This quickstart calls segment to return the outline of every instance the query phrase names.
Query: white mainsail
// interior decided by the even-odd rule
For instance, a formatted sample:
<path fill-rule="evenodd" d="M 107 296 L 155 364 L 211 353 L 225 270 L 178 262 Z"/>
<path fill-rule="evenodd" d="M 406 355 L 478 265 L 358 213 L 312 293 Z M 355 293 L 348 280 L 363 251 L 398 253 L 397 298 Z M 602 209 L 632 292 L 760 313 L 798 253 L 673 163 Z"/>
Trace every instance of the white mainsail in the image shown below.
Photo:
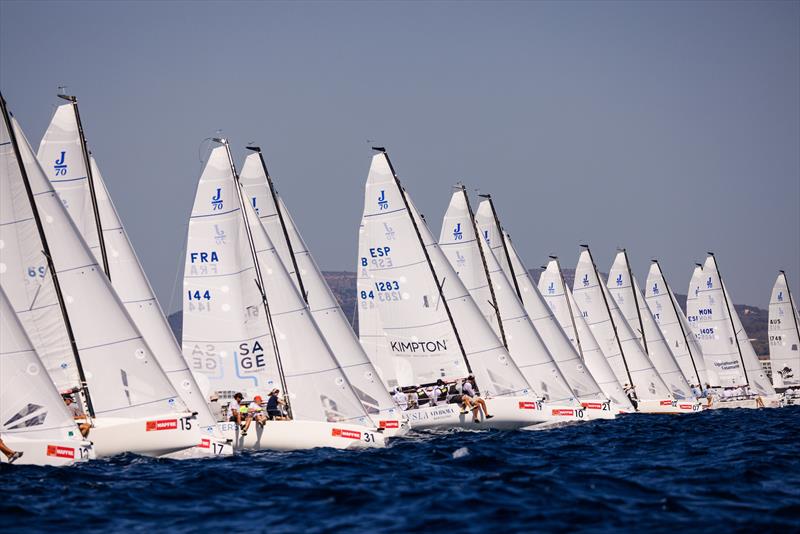
<path fill-rule="evenodd" d="M 654 260 L 650 268 L 646 282 L 645 301 L 653 317 L 660 328 L 662 333 L 683 373 L 690 383 L 702 386 L 710 383 L 702 351 L 696 338 L 692 332 L 688 322 L 662 272 L 659 263 Z"/>
<path fill-rule="evenodd" d="M 380 419 L 397 418 L 397 408 L 377 372 L 368 358 L 306 245 L 282 199 L 274 189 L 266 171 L 260 152 L 251 154 L 246 158 L 241 173 L 240 180 L 245 197 L 255 210 L 273 244 L 283 264 L 295 283 L 298 290 L 306 299 L 312 315 L 342 370 L 373 421 L 379 426 Z"/>
<path fill-rule="evenodd" d="M 371 421 L 342 373 L 252 207 L 242 203 L 227 146 L 219 146 L 212 150 L 200 179 L 190 221 L 184 282 L 184 353 L 196 372 L 206 374 L 213 389 L 226 396 L 241 390 L 249 396 L 264 395 L 275 387 L 288 392 L 292 417 L 297 420 L 322 421 L 349 421 L 359 424 L 367 424 Z"/>
<path fill-rule="evenodd" d="M 359 249 L 362 253 L 360 264 L 368 268 L 367 279 L 359 277 L 359 313 L 374 305 L 378 310 L 384 338 L 374 337 L 375 343 L 365 342 L 363 346 L 373 360 L 389 386 L 432 383 L 441 378 L 460 378 L 472 372 L 482 393 L 487 396 L 517 396 L 530 394 L 530 387 L 508 352 L 496 336 L 444 255 L 407 194 L 401 190 L 385 153 L 373 155 L 365 190 L 365 203 Z M 388 344 L 390 354 L 370 353 L 382 344 Z"/>
<path fill-rule="evenodd" d="M 588 369 L 601 388 L 604 394 L 622 409 L 632 411 L 633 407 L 605 357 L 585 319 L 574 300 L 571 292 L 565 284 L 558 260 L 554 258 L 549 261 L 545 270 L 541 273 L 538 285 L 538 290 L 556 318 L 574 349 L 580 354 Z"/>
<path fill-rule="evenodd" d="M 11 435 L 32 439 L 75 440 L 75 447 L 80 447 L 82 440 L 76 424 L 48 375 L 8 300 L 4 291 L 0 288 L 0 433 L 7 441 Z"/>
<path fill-rule="evenodd" d="M 177 392 L 190 410 L 197 413 L 197 422 L 207 434 L 216 434 L 216 422 L 200 389 L 189 369 L 151 287 L 109 194 L 94 157 L 89 157 L 97 209 L 97 219 L 94 212 L 92 196 L 89 186 L 89 178 L 83 156 L 83 148 L 74 104 L 65 104 L 57 108 L 50 125 L 41 142 L 37 156 L 43 168 L 49 171 L 50 182 L 100 264 L 104 261 L 97 229 L 98 220 L 101 226 L 109 277 L 113 287 Z"/>
<path fill-rule="evenodd" d="M 655 369 L 639 343 L 636 337 L 600 278 L 588 248 L 581 253 L 575 272 L 573 294 L 577 303 L 616 376 L 620 383 L 629 384 L 635 387 L 639 400 L 669 400 L 673 398 L 668 388 Z"/>
<path fill-rule="evenodd" d="M 691 389 L 667 343 L 656 323 L 645 302 L 636 280 L 632 275 L 626 251 L 622 250 L 617 254 L 610 270 L 607 286 L 618 307 L 636 336 L 656 370 L 668 387 L 675 398 L 680 399 L 687 399 L 693 397 Z"/>
<path fill-rule="evenodd" d="M 597 381 L 590 366 L 582 360 L 568 338 L 525 267 L 513 245 L 509 235 L 501 228 L 491 198 L 481 202 L 475 216 L 479 231 L 491 249 L 515 292 L 523 304 L 524 310 L 567 382 L 579 399 L 604 401 L 609 398 Z M 602 358 L 603 363 L 607 368 L 607 362 Z M 627 397 L 623 404 L 628 404 Z"/>
<path fill-rule="evenodd" d="M 769 308 L 769 334 L 770 354 L 773 382 L 774 387 L 795 387 L 800 385 L 800 327 L 800 315 L 791 294 L 784 271 L 780 271 L 772 290 Z"/>
<path fill-rule="evenodd" d="M 137 417 L 188 411 L 165 374 L 66 211 L 39 164 L 17 122 L 7 114 L 3 103 L 4 117 L 0 142 L 1 176 L 0 183 L 0 234 L 3 244 L 3 268 L 0 273 L 3 288 L 58 389 L 73 389 L 81 386 L 78 365 L 82 364 L 95 416 Z M 62 313 L 45 253 L 48 249 L 61 287 L 66 318 Z M 10 138 L 9 127 L 13 128 L 22 161 L 17 160 Z M 68 327 L 72 329 L 75 342 L 74 353 L 69 344 Z M 46 236 L 46 244 L 40 240 L 40 235 Z M 36 228 L 41 220 L 41 232 Z"/>
<path fill-rule="evenodd" d="M 503 341 L 509 353 L 537 395 L 553 403 L 577 404 L 577 397 L 564 378 L 550 353 L 529 319 L 511 284 L 506 277 L 485 240 L 476 235 L 472 212 L 469 206 L 466 191 L 463 187 L 453 193 L 442 223 L 439 246 L 498 338 Z"/>

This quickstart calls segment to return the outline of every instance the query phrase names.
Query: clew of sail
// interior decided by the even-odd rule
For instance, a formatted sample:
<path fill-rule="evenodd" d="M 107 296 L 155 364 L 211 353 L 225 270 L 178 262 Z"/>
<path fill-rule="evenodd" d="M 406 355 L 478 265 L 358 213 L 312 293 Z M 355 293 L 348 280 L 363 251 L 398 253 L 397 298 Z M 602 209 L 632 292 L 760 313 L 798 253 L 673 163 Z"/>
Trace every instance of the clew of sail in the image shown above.
<path fill-rule="evenodd" d="M 435 382 L 438 378 L 459 378 L 472 372 L 482 393 L 487 396 L 513 396 L 530 394 L 530 386 L 487 322 L 446 258 L 410 199 L 401 188 L 384 153 L 373 155 L 365 190 L 365 203 L 359 249 L 362 253 L 360 264 L 368 269 L 366 275 L 359 278 L 359 314 L 374 304 L 379 314 L 379 323 L 384 333 L 384 342 L 377 336 L 375 344 L 361 340 L 370 355 L 382 343 L 388 344 L 391 356 L 384 353 L 377 365 L 388 384 L 410 385 Z"/>
<path fill-rule="evenodd" d="M 339 305 L 307 247 L 282 199 L 271 187 L 259 154 L 251 154 L 245 160 L 240 179 L 244 196 L 252 206 L 275 247 L 283 265 L 289 273 L 298 290 L 305 293 L 309 309 L 338 363 L 367 412 L 377 425 L 380 418 L 397 417 L 397 409 L 374 367 L 367 357 Z M 276 208 L 273 198 L 277 199 L 280 217 Z"/>
<path fill-rule="evenodd" d="M 568 287 L 565 286 L 559 263 L 556 259 L 551 259 L 540 276 L 538 290 L 558 321 L 571 344 L 580 355 L 594 378 L 602 389 L 603 393 L 623 410 L 633 411 L 633 407 L 624 392 L 622 385 L 617 379 L 578 307 Z"/>
<path fill-rule="evenodd" d="M 800 317 L 789 288 L 785 273 L 781 270 L 772 289 L 769 307 L 769 334 L 770 356 L 774 387 L 795 387 L 800 385 L 800 330 L 798 326 L 800 322 Z"/>
<path fill-rule="evenodd" d="M 618 307 L 600 278 L 589 251 L 583 250 L 576 268 L 573 292 L 576 301 L 597 341 L 604 353 L 619 382 L 628 383 L 635 387 L 638 398 L 642 400 L 663 400 L 672 399 L 669 389 L 656 371 Z"/>
<path fill-rule="evenodd" d="M 577 397 L 564 378 L 550 353 L 530 321 L 512 286 L 485 241 L 475 234 L 472 214 L 467 201 L 465 189 L 453 193 L 443 220 L 439 241 L 439 246 L 498 338 L 504 341 L 509 353 L 537 395 L 552 403 L 577 403 Z"/>
<path fill-rule="evenodd" d="M 636 280 L 632 278 L 631 271 L 626 251 L 619 251 L 609 272 L 608 289 L 624 317 L 644 349 L 651 362 L 676 399 L 688 399 L 693 397 L 691 388 L 683 374 L 670 348 L 657 325 L 645 302 Z"/>

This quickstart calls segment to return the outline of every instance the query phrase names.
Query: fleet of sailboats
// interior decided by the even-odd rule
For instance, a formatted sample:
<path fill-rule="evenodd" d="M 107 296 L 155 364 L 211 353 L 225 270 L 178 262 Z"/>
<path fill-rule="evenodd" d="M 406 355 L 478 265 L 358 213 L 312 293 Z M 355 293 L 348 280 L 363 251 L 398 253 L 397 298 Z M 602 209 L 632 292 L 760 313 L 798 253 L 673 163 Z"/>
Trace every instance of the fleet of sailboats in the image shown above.
<path fill-rule="evenodd" d="M 712 252 L 693 272 L 684 314 L 657 261 L 653 260 L 642 292 L 624 248 L 619 250 L 605 281 L 586 245 L 581 251 L 570 290 L 558 259 L 552 255 L 536 283 L 517 252 L 490 195 L 484 195 L 475 212 L 466 186 L 459 184 L 451 195 L 437 241 L 400 180 L 384 147 L 375 147 L 365 186 L 363 214 L 358 234 L 357 289 L 358 330 L 354 332 L 275 186 L 260 148 L 253 145 L 238 171 L 227 138 L 214 138 L 200 175 L 188 227 L 183 280 L 183 336 L 177 343 L 122 223 L 85 136 L 76 97 L 63 94 L 36 154 L 0 94 L 0 437 L 2 462 L 62 466 L 127 452 L 179 459 L 230 455 L 241 449 L 380 448 L 414 430 L 465 429 L 532 429 L 604 419 L 632 413 L 690 413 L 719 408 L 766 408 L 800 403 L 800 318 L 783 270 L 778 275 L 769 304 L 770 379 L 745 332 Z"/>

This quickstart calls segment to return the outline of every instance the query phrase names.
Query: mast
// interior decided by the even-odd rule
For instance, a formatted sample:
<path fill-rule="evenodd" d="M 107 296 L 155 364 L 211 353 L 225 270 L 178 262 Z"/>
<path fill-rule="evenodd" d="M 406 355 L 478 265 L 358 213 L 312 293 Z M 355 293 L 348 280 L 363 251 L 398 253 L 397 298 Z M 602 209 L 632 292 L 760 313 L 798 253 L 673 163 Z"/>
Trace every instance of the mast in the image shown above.
<path fill-rule="evenodd" d="M 13 147 L 32 213 L 36 224 L 39 237 L 52 279 L 57 299 L 69 340 L 70 345 L 79 375 L 80 383 L 80 390 L 83 395 L 89 417 L 95 417 L 94 409 L 74 334 L 64 301 L 63 295 L 39 212 L 35 200 L 26 169 L 23 163 L 18 141 L 10 117 L 5 99 L 0 92 L 0 107 L 2 111 L 3 119 L 8 129 L 11 143 Z"/>
<path fill-rule="evenodd" d="M 261 151 L 260 147 L 256 146 L 247 146 L 246 149 L 257 153 L 259 157 L 275 207 L 282 230 L 284 239 L 287 246 L 295 274 L 298 281 L 300 292 L 306 304 L 308 304 L 308 295 L 304 287 L 300 271 L 293 249 L 283 214 L 280 208 L 276 191 Z"/>
<path fill-rule="evenodd" d="M 721 273 L 718 267 L 715 256 L 713 252 L 707 252 L 712 258 L 720 281 L 720 285 L 722 290 L 725 303 L 734 336 L 734 337 L 739 355 L 740 362 L 746 383 L 749 388 L 749 379 L 747 375 L 746 367 L 738 338 L 738 334 L 733 319 L 732 313 L 735 313 L 735 309 L 732 310 L 728 301 Z"/>
<path fill-rule="evenodd" d="M 508 348 L 508 346 L 503 323 L 493 284 L 490 275 L 486 259 L 483 248 L 479 240 L 482 239 L 476 224 L 474 214 L 471 207 L 465 186 L 462 183 L 460 187 L 464 196 L 468 211 L 469 218 L 475 235 L 477 245 L 480 255 L 484 272 L 489 288 L 492 301 L 490 303 L 495 311 L 502 340 L 504 347 Z"/>
<path fill-rule="evenodd" d="M 284 373 L 281 360 L 280 353 L 268 301 L 266 295 L 261 272 L 251 228 L 247 219 L 246 210 L 248 205 L 244 200 L 242 193 L 239 177 L 234 164 L 228 141 L 224 138 L 213 138 L 214 141 L 221 144 L 225 147 L 229 162 L 231 172 L 233 177 L 238 199 L 240 203 L 240 208 L 256 275 L 255 282 L 260 292 L 262 298 L 262 302 L 265 308 L 267 323 L 276 357 L 276 362 L 289 416 L 292 417 L 292 412 Z"/>
<path fill-rule="evenodd" d="M 384 147 L 372 147 L 372 149 L 383 154 L 392 173 L 395 183 L 398 188 L 405 207 L 410 219 L 424 254 L 428 266 L 438 290 L 440 299 L 445 309 L 456 339 L 468 372 L 472 375 L 472 369 L 468 359 L 459 333 L 454 322 L 450 308 L 443 292 L 443 284 L 439 284 L 439 280 L 420 232 L 416 221 L 412 213 L 404 190 L 389 158 Z"/>
<path fill-rule="evenodd" d="M 581 360 L 585 360 L 581 345 L 577 325 L 572 310 L 569 297 L 567 294 L 567 288 L 561 267 L 557 256 L 549 256 L 549 258 L 555 261 L 557 266 L 562 285 L 564 289 L 564 295 L 567 305 L 569 316 L 573 326 L 573 330 L 575 334 L 576 342 L 581 359 Z"/>
<path fill-rule="evenodd" d="M 607 298 L 595 263 L 588 245 L 581 245 L 581 247 L 585 248 L 589 255 L 595 275 L 599 285 L 601 294 L 602 295 L 617 343 L 631 387 L 635 387 L 620 340 L 616 324 L 610 310 Z"/>
<path fill-rule="evenodd" d="M 634 302 L 640 327 L 644 349 L 646 354 L 649 354 L 644 326 L 640 308 L 639 307 L 638 299 L 639 295 L 637 295 L 638 292 L 634 283 L 634 279 L 627 254 L 626 248 L 622 248 L 621 251 L 624 256 L 627 270 L 629 277 L 631 289 L 634 297 Z"/>
<path fill-rule="evenodd" d="M 91 165 L 89 153 L 80 116 L 76 97 L 58 93 L 58 97 L 71 103 L 75 114 L 81 147 L 82 154 L 86 169 L 93 211 L 104 272 L 110 281 L 111 279 L 106 247 L 96 194 L 96 190 Z"/>
<path fill-rule="evenodd" d="M 493 203 L 493 200 L 490 194 L 484 194 L 479 196 L 488 200 L 498 233 L 499 238 L 508 264 L 513 284 L 518 297 L 522 302 L 522 296 L 521 292 L 509 251 L 505 241 L 505 237 L 503 231 L 498 215 Z"/>
<path fill-rule="evenodd" d="M 684 327 L 679 310 L 678 310 L 670 288 L 668 284 L 658 261 L 654 259 L 653 262 L 657 267 L 662 279 L 670 302 L 674 312 L 676 315 L 683 336 L 685 340 L 689 339 L 688 335 L 684 329 Z M 698 386 L 702 388 L 701 378 L 697 368 L 694 355 L 691 349 L 691 343 L 686 342 L 687 348 L 693 368 L 698 381 Z"/>
<path fill-rule="evenodd" d="M 800 326 L 798 326 L 798 318 L 796 309 L 794 304 L 792 295 L 789 286 L 788 281 L 786 278 L 785 271 L 781 270 L 780 269 L 779 273 L 783 276 L 786 286 L 787 290 L 787 294 L 789 298 L 790 309 L 790 313 L 792 314 L 796 330 L 798 334 L 798 337 L 800 337 Z"/>

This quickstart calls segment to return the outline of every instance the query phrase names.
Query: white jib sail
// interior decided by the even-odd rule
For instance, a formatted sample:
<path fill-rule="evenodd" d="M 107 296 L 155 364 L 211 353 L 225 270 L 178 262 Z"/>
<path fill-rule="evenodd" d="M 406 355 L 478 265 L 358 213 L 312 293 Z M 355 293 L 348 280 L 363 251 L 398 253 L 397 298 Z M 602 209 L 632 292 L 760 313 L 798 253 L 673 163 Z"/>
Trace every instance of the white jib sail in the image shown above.
<path fill-rule="evenodd" d="M 216 422 L 201 391 L 189 369 L 151 287 L 109 194 L 94 157 L 90 157 L 90 162 L 99 215 L 112 285 L 179 395 L 192 412 L 197 412 L 197 422 L 206 433 L 216 433 Z M 67 104 L 58 107 L 39 147 L 38 158 L 44 169 L 52 171 L 48 175 L 53 186 L 83 237 L 90 245 L 98 263 L 102 261 L 102 257 L 78 128 L 73 105 Z"/>
<path fill-rule="evenodd" d="M 583 250 L 576 268 L 573 290 L 575 300 L 620 383 L 632 383 L 640 400 L 663 400 L 672 399 L 669 389 L 658 374 L 603 282 L 599 278 L 589 251 Z"/>
<path fill-rule="evenodd" d="M 12 117 L 12 122 L 23 162 L 17 163 L 5 122 L 2 126 L 2 163 L 0 232 L 2 236 L 4 269 L 0 269 L 0 278 L 9 299 L 58 389 L 68 389 L 79 385 L 77 366 L 64 332 L 64 318 L 61 314 L 37 229 L 35 216 L 40 217 L 64 298 L 64 303 L 88 384 L 95 415 L 111 415 L 119 417 L 140 417 L 174 411 L 188 411 L 164 373 L 155 357 L 78 231 L 39 164 L 22 131 Z M 19 165 L 24 165 L 36 205 L 31 206 Z"/>
<path fill-rule="evenodd" d="M 485 241 L 476 236 L 466 198 L 466 191 L 460 190 L 453 193 L 442 223 L 439 246 L 486 319 L 500 340 L 505 342 L 509 353 L 537 395 L 555 403 L 577 403 L 577 397 L 564 378 L 550 353 L 529 319 L 511 284 L 506 277 Z"/>
<path fill-rule="evenodd" d="M 667 385 L 675 398 L 680 399 L 688 399 L 693 397 L 691 389 L 667 343 L 656 323 L 645 302 L 636 280 L 629 276 L 630 270 L 626 253 L 622 250 L 617 255 L 612 265 L 607 286 L 618 307 L 633 331 L 637 333 L 638 338 L 650 360 L 660 376 Z"/>
<path fill-rule="evenodd" d="M 543 298 L 560 324 L 566 336 L 574 348 L 581 356 L 587 367 L 605 395 L 622 409 L 633 411 L 633 407 L 624 392 L 623 386 L 617 379 L 578 307 L 568 287 L 564 285 L 561 271 L 557 260 L 552 259 L 540 276 L 538 288 Z"/>
<path fill-rule="evenodd" d="M 380 418 L 397 417 L 397 408 L 374 367 L 367 357 L 354 332 L 306 245 L 282 199 L 274 192 L 282 214 L 279 218 L 266 175 L 259 154 L 251 154 L 245 160 L 240 179 L 245 197 L 251 203 L 269 236 L 285 268 L 290 274 L 298 289 L 304 292 L 313 318 L 354 390 L 370 416 L 377 422 Z"/>
<path fill-rule="evenodd" d="M 0 434 L 5 435 L 19 434 L 28 438 L 43 439 L 72 439 L 82 441 L 76 424 L 50 379 L 4 292 L 0 288 Z"/>
<path fill-rule="evenodd" d="M 605 400 L 609 398 L 603 391 L 601 385 L 597 383 L 590 366 L 582 360 L 539 291 L 516 251 L 507 233 L 498 227 L 492 204 L 489 200 L 484 200 L 480 204 L 475 216 L 479 231 L 490 248 L 503 270 L 508 281 L 512 283 L 512 289 L 521 299 L 525 312 L 550 353 L 567 382 L 579 399 L 586 400 Z M 608 366 L 603 357 L 603 365 Z M 627 397 L 624 404 L 628 404 Z"/>
<path fill-rule="evenodd" d="M 359 259 L 368 272 L 359 279 L 359 313 L 373 306 L 378 309 L 380 321 L 391 355 L 375 362 L 388 384 L 411 385 L 435 382 L 439 378 L 458 378 L 468 375 L 467 362 L 475 376 L 479 388 L 484 395 L 526 396 L 531 393 L 529 385 L 503 345 L 498 339 L 443 254 L 424 221 L 417 212 L 409 196 L 401 191 L 390 167 L 387 157 L 381 153 L 373 157 L 365 189 L 365 204 L 359 250 L 366 253 Z M 378 343 L 362 342 L 370 357 L 380 345 L 380 337 L 373 337 Z M 370 264 L 371 259 L 383 259 L 382 263 Z"/>
<path fill-rule="evenodd" d="M 710 383 L 701 349 L 670 287 L 664 278 L 658 263 L 654 261 L 651 265 L 646 282 L 645 301 L 652 315 L 661 331 L 684 375 L 691 384 L 703 385 Z"/>
<path fill-rule="evenodd" d="M 772 289 L 769 307 L 769 333 L 770 357 L 774 387 L 795 387 L 800 385 L 800 330 L 798 326 L 800 318 L 786 279 L 785 273 L 781 271 Z"/>
<path fill-rule="evenodd" d="M 278 364 L 282 366 L 293 417 L 297 420 L 370 422 L 365 411 L 342 374 L 251 206 L 241 206 L 237 188 L 225 146 L 212 150 L 200 179 L 190 222 L 184 283 L 184 353 L 195 372 L 206 374 L 213 389 L 229 397 L 235 391 L 242 391 L 249 397 L 266 394 L 275 387 L 283 389 Z M 265 309 L 255 267 L 260 268 L 269 312 Z M 254 263 L 247 228 L 251 231 L 258 264 Z M 242 215 L 243 207 L 248 227 Z"/>

